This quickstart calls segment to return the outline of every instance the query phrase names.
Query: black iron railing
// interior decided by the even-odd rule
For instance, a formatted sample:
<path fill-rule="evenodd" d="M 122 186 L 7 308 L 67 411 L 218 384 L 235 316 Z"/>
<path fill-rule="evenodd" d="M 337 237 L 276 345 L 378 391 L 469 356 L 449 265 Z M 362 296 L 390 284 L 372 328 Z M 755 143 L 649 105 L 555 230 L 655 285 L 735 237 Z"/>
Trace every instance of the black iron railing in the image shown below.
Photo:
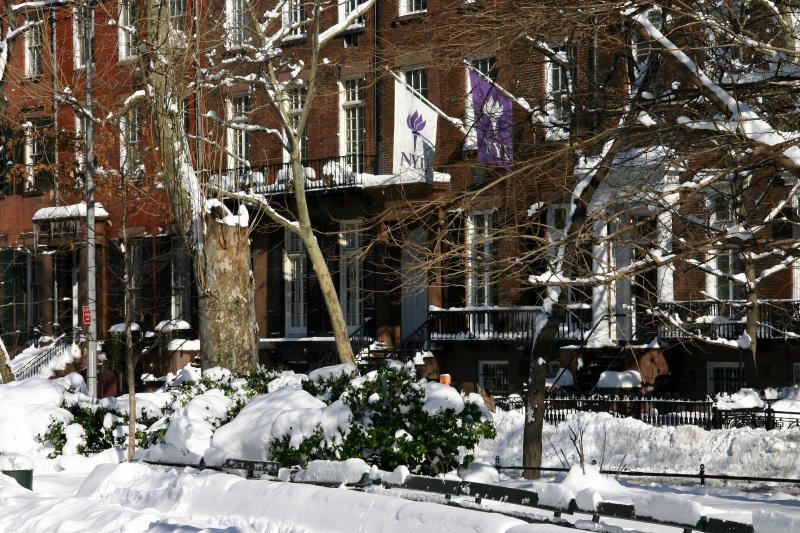
<path fill-rule="evenodd" d="M 360 187 L 364 185 L 364 174 L 375 174 L 375 155 L 358 154 L 315 159 L 302 160 L 303 183 L 307 191 L 313 191 Z M 220 178 L 222 188 L 230 190 L 250 190 L 262 194 L 284 194 L 292 191 L 294 187 L 294 175 L 291 163 L 277 162 L 258 166 L 239 167 L 225 170 Z"/>
<path fill-rule="evenodd" d="M 433 320 L 429 317 L 411 333 L 397 344 L 391 356 L 402 361 L 407 361 L 413 359 L 418 352 L 424 352 L 429 349 L 429 344 L 431 325 Z"/>
<path fill-rule="evenodd" d="M 712 338 L 737 339 L 744 333 L 746 323 L 747 302 L 740 300 L 721 301 L 701 300 L 688 301 L 660 302 L 653 311 L 642 310 L 641 314 L 650 316 L 649 320 L 657 320 L 658 336 L 667 339 L 689 338 L 693 336 L 700 336 Z M 800 334 L 800 300 L 760 300 L 759 309 L 759 325 L 756 332 L 760 339 L 771 339 L 783 338 L 788 334 Z"/>
<path fill-rule="evenodd" d="M 37 375 L 53 360 L 60 357 L 73 349 L 72 339 L 62 335 L 55 340 L 52 345 L 46 348 L 35 357 L 20 368 L 14 371 L 14 378 L 19 381 L 33 377 Z"/>
<path fill-rule="evenodd" d="M 438 309 L 430 312 L 430 339 L 440 341 L 465 340 L 507 340 L 524 342 L 532 340 L 537 320 L 541 312 L 541 307 L 537 306 L 527 307 L 485 307 Z M 592 326 L 592 308 L 587 304 L 570 304 L 565 317 L 559 328 L 557 340 L 581 341 Z"/>

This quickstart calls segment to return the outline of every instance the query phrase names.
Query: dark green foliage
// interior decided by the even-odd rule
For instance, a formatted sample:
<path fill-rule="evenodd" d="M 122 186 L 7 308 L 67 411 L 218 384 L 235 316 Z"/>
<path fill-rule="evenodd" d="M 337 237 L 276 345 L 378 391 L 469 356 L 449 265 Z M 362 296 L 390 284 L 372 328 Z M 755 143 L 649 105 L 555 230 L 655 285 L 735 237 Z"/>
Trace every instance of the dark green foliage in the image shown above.
<path fill-rule="evenodd" d="M 50 423 L 46 432 L 37 436 L 36 439 L 40 443 L 52 445 L 53 451 L 47 456 L 52 459 L 62 454 L 63 448 L 66 443 L 65 423 L 62 421 L 58 421 L 51 418 Z"/>
<path fill-rule="evenodd" d="M 418 470 L 427 468 L 441 473 L 451 469 L 460 447 L 472 449 L 481 437 L 492 438 L 496 435 L 492 422 L 484 418 L 478 405 L 467 403 L 462 411 L 457 414 L 452 408 L 432 415 L 424 410 L 425 390 L 422 382 L 418 381 L 413 367 L 405 366 L 392 362 L 383 365 L 377 370 L 355 380 L 350 376 L 341 376 L 313 383 L 305 382 L 303 388 L 329 404 L 339 399 L 351 409 L 353 416 L 350 427 L 345 430 L 340 429 L 341 438 L 327 443 L 320 427 L 314 435 L 305 439 L 296 449 L 290 447 L 288 436 L 273 441 L 270 448 L 273 458 L 285 464 L 306 464 L 308 460 L 319 458 L 337 460 L 352 458 L 366 458 L 388 470 L 402 464 Z M 469 462 L 472 456 L 465 456 L 465 462 Z"/>

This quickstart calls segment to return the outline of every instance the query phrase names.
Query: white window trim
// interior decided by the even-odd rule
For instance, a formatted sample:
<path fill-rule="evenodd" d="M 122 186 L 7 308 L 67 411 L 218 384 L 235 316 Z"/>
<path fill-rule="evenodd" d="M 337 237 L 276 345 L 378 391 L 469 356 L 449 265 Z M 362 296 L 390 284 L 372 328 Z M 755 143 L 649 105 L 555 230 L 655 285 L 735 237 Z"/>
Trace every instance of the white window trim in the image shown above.
<path fill-rule="evenodd" d="M 421 94 L 426 98 L 429 99 L 430 92 L 430 88 L 428 76 L 428 65 L 424 64 L 417 64 L 419 65 L 414 65 L 403 67 L 401 72 L 403 79 L 407 85 Z M 416 72 L 425 72 L 425 78 L 426 84 L 425 91 L 429 94 L 425 94 L 420 90 L 421 88 L 413 87 L 413 83 L 409 83 L 406 77 L 409 73 L 413 73 Z M 413 74 L 412 76 L 412 82 L 413 82 Z"/>
<path fill-rule="evenodd" d="M 119 2 L 118 23 L 118 39 L 119 61 L 129 60 L 136 57 L 139 53 L 135 46 L 129 46 L 128 39 L 133 36 L 135 39 L 136 33 L 132 33 L 126 28 L 133 27 L 137 33 L 138 29 L 134 23 L 137 21 L 131 21 L 132 9 L 132 3 L 138 0 L 127 0 Z"/>
<path fill-rule="evenodd" d="M 286 34 L 285 40 L 301 40 L 307 38 L 307 25 L 293 30 L 291 28 L 297 21 L 293 21 L 293 9 L 298 5 L 303 8 L 303 20 L 307 20 L 304 0 L 285 0 L 282 9 L 282 24 Z"/>
<path fill-rule="evenodd" d="M 340 78 L 339 83 L 339 143 L 340 147 L 339 152 L 342 157 L 349 155 L 347 149 L 347 132 L 346 109 L 350 106 L 346 96 L 345 82 L 350 80 L 359 79 L 365 84 L 366 79 L 364 74 L 357 74 Z M 353 107 L 360 105 L 364 106 L 365 119 L 366 117 L 366 93 L 365 99 L 357 101 L 357 104 L 352 104 Z M 366 131 L 365 138 L 366 140 Z"/>
<path fill-rule="evenodd" d="M 477 235 L 474 218 L 478 216 L 487 216 L 489 223 L 488 228 L 479 228 L 487 231 L 489 240 L 485 242 L 480 242 L 480 240 L 485 238 L 482 232 L 479 236 L 478 243 L 482 253 L 486 253 L 487 246 L 491 252 L 492 240 L 491 232 L 493 228 L 492 219 L 495 209 L 484 209 L 482 210 L 472 210 L 467 213 L 466 219 L 467 259 L 468 263 L 467 276 L 467 306 L 472 307 L 478 306 L 475 301 L 477 292 L 483 292 L 484 306 L 489 305 L 495 295 L 496 288 L 490 283 L 479 287 L 477 286 L 478 276 L 476 272 L 477 268 L 477 264 L 473 250 L 473 238 Z M 489 324 L 484 324 L 484 326 L 489 326 Z"/>
<path fill-rule="evenodd" d="M 307 89 L 306 85 L 300 85 L 286 89 L 286 110 L 289 117 L 290 121 L 302 114 L 303 107 L 307 101 Z M 302 91 L 305 90 L 306 92 L 303 96 L 303 105 L 299 109 L 292 106 L 294 91 Z M 305 142 L 306 147 L 308 150 L 308 124 L 307 122 L 301 139 L 301 143 Z M 285 163 L 290 163 L 290 154 L 285 145 L 282 150 L 284 164 Z M 308 153 L 304 153 L 301 145 L 300 156 L 301 154 L 301 160 L 308 158 Z"/>
<path fill-rule="evenodd" d="M 712 394 L 714 389 L 713 384 L 713 368 L 734 368 L 738 370 L 739 366 L 738 362 L 718 361 L 720 362 L 707 362 L 707 390 L 708 394 Z"/>
<path fill-rule="evenodd" d="M 25 47 L 24 51 L 25 67 L 25 76 L 29 78 L 38 78 L 43 76 L 44 65 L 43 50 L 43 38 L 42 23 L 42 19 L 37 16 L 27 16 L 27 23 L 40 23 L 31 26 L 25 34 Z M 33 70 L 34 65 L 30 54 L 32 41 L 34 32 L 38 33 L 39 39 L 39 51 L 41 72 Z"/>
<path fill-rule="evenodd" d="M 731 280 L 706 272 L 706 289 L 708 296 L 714 299 L 718 298 L 719 287 L 722 282 L 729 284 Z M 707 203 L 710 214 L 709 219 L 710 226 L 716 225 L 717 221 L 716 208 L 716 202 L 721 199 L 728 201 L 727 197 L 720 194 L 717 195 L 709 196 Z M 717 262 L 719 255 L 716 250 L 708 253 L 706 264 L 713 269 L 719 268 Z M 727 297 L 722 299 L 724 301 L 735 301 Z M 731 257 L 734 252 L 730 251 L 725 252 Z M 728 291 L 728 296 L 730 296 L 730 285 Z"/>
<path fill-rule="evenodd" d="M 362 262 L 359 256 L 361 245 L 361 236 L 359 232 L 361 225 L 361 221 L 357 219 L 341 221 L 340 225 L 339 252 L 340 266 L 340 275 L 339 284 L 340 302 L 347 326 L 349 335 L 359 328 L 363 323 L 364 318 L 363 313 L 362 297 L 363 283 L 363 267 Z M 345 264 L 349 261 L 355 261 L 357 266 L 356 275 L 356 282 L 354 300 L 358 319 L 355 323 L 347 321 L 349 317 L 347 311 L 346 284 L 347 269 Z M 346 248 L 344 244 L 345 242 L 344 231 L 350 232 L 355 231 L 353 234 L 356 239 L 357 246 L 353 249 Z"/>
<path fill-rule="evenodd" d="M 552 82 L 553 69 L 555 64 L 551 59 L 547 58 L 545 62 L 545 87 L 546 109 L 548 116 L 556 120 L 555 112 L 556 108 L 555 100 L 553 97 L 554 88 Z M 572 92 L 572 86 L 576 80 L 572 79 L 578 71 L 575 68 L 575 72 L 567 74 L 567 90 L 568 94 Z M 576 44 L 572 43 L 560 43 L 551 46 L 552 49 L 567 48 Z M 569 125 L 569 121 L 558 123 L 558 130 Z M 568 113 L 570 117 L 575 112 L 570 103 L 569 105 L 570 109 Z M 553 132 L 553 134 L 558 135 Z"/>
<path fill-rule="evenodd" d="M 246 45 L 250 40 L 249 30 L 245 27 L 240 27 L 234 9 L 237 4 L 247 13 L 248 24 L 250 20 L 248 6 L 246 0 L 225 0 L 225 23 L 224 25 L 226 49 L 239 49 Z"/>
<path fill-rule="evenodd" d="M 120 118 L 120 160 L 119 167 L 121 172 L 126 173 L 132 173 L 135 169 L 134 162 L 128 160 L 128 144 L 130 124 L 130 113 L 142 113 L 137 109 L 132 109 Z M 142 148 L 142 133 L 141 129 L 138 132 L 139 137 L 140 151 Z M 141 128 L 141 115 L 138 116 L 138 126 Z M 135 179 L 139 176 L 128 176 Z"/>
<path fill-rule="evenodd" d="M 465 67 L 465 80 L 466 94 L 465 117 L 465 125 L 468 129 L 468 133 L 464 141 L 463 150 L 477 150 L 477 130 L 475 126 L 475 114 L 473 104 L 473 99 L 470 75 L 471 67 Z M 466 59 L 470 66 L 477 61 L 494 59 L 496 68 L 497 62 L 495 54 L 473 56 Z"/>
<path fill-rule="evenodd" d="M 507 367 L 508 384 L 510 387 L 510 365 L 508 360 L 478 360 L 478 383 L 481 390 L 484 390 L 485 376 L 484 367 L 491 365 L 503 365 Z M 508 391 L 503 391 L 495 386 L 494 393 L 503 392 L 508 393 Z"/>
<path fill-rule="evenodd" d="M 81 36 L 78 29 L 79 25 L 83 25 L 83 17 L 81 17 L 81 6 L 73 7 L 73 63 L 75 69 L 81 69 L 85 68 L 84 58 L 82 57 L 84 54 L 84 44 L 86 43 L 81 42 Z M 95 9 L 88 8 L 91 14 L 91 27 L 92 37 L 94 37 L 95 29 Z"/>
<path fill-rule="evenodd" d="M 74 129 L 74 133 L 76 141 L 83 139 L 85 142 L 85 136 L 84 125 L 81 119 L 80 113 L 76 112 L 74 115 L 75 124 Z M 75 143 L 75 160 L 79 170 L 84 170 L 86 163 L 86 156 L 85 151 L 81 148 L 80 143 Z"/>
<path fill-rule="evenodd" d="M 351 9 L 349 10 L 347 9 L 349 1 L 350 2 L 354 0 L 341 0 L 338 4 L 338 11 L 339 21 L 344 21 L 349 14 L 354 10 Z M 363 14 L 362 16 L 353 21 L 353 22 L 348 29 L 361 28 L 365 26 L 365 18 Z M 356 8 L 367 0 L 356 0 Z"/>
<path fill-rule="evenodd" d="M 26 122 L 24 126 L 25 139 L 24 156 L 26 171 L 26 189 L 29 190 L 33 188 L 35 184 L 35 174 L 33 170 L 33 166 L 35 163 L 33 159 L 33 149 L 35 142 L 33 136 L 36 127 L 30 122 Z"/>
<path fill-rule="evenodd" d="M 307 335 L 307 295 L 305 291 L 306 260 L 307 252 L 303 246 L 303 251 L 289 251 L 288 246 L 289 241 L 292 234 L 289 229 L 285 229 L 284 260 L 284 264 L 283 273 L 286 284 L 285 289 L 285 333 L 287 337 L 303 337 Z M 291 323 L 291 293 L 288 286 L 292 279 L 291 263 L 292 259 L 300 259 L 299 263 L 301 267 L 299 288 L 300 292 L 300 299 L 303 309 L 302 322 L 302 326 L 293 326 Z"/>
<path fill-rule="evenodd" d="M 426 6 L 424 9 L 413 10 L 409 9 L 409 5 L 415 0 L 399 0 L 398 5 L 398 12 L 399 16 L 402 16 L 428 12 L 427 11 L 427 1 Z"/>
<path fill-rule="evenodd" d="M 236 129 L 228 126 L 227 131 L 228 170 L 251 167 L 249 158 L 244 161 L 240 161 L 236 152 L 236 140 L 237 135 L 244 133 L 246 140 L 249 146 L 251 143 L 250 135 L 245 131 Z M 244 97 L 251 98 L 247 93 L 230 95 L 226 100 L 226 111 L 228 122 L 235 122 L 234 109 L 234 101 L 238 98 Z M 248 153 L 252 147 L 248 146 Z M 252 103 L 248 102 L 248 108 Z"/>

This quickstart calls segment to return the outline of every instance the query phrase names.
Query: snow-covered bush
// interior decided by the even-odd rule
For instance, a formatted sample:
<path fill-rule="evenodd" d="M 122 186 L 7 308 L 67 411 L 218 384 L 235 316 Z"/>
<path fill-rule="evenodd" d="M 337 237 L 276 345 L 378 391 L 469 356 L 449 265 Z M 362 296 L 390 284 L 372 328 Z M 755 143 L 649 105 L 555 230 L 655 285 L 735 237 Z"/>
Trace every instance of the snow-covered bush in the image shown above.
<path fill-rule="evenodd" d="M 327 459 L 370 458 L 384 469 L 390 470 L 402 463 L 417 470 L 428 467 L 439 473 L 450 470 L 459 451 L 472 449 L 481 437 L 493 438 L 495 434 L 489 413 L 479 400 L 464 397 L 452 387 L 417 379 L 414 366 L 390 361 L 363 376 L 352 378 L 350 372 L 330 372 L 322 376 L 310 376 L 302 387 L 330 406 L 338 400 L 352 412 L 349 427 L 338 427 L 339 438 L 332 438 L 321 426 L 311 435 L 294 444 L 290 432 L 274 439 L 270 446 L 272 458 L 284 464 L 305 464 L 312 459 Z M 471 461 L 471 456 L 465 456 L 466 462 Z"/>

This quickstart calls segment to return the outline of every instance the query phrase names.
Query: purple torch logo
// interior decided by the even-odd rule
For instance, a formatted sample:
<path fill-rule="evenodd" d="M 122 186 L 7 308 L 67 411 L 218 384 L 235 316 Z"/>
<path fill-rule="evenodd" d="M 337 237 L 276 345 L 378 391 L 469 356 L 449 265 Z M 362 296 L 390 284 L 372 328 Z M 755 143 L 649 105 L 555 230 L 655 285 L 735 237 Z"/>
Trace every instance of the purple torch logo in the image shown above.
<path fill-rule="evenodd" d="M 415 110 L 414 113 L 407 116 L 407 125 L 412 131 L 413 138 L 414 142 L 414 151 L 418 150 L 417 149 L 417 139 L 420 133 L 426 126 L 426 122 L 422 116 Z"/>

